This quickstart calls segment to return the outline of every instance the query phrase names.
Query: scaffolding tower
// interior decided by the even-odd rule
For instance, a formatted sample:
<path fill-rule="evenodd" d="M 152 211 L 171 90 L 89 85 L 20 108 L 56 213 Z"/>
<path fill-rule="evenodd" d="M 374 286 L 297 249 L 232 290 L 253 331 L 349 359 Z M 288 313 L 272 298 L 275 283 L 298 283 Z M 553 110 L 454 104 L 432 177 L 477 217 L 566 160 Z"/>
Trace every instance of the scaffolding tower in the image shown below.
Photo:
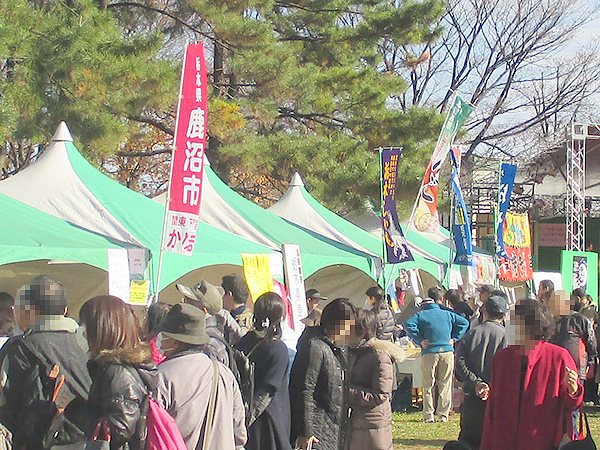
<path fill-rule="evenodd" d="M 586 214 L 585 199 L 585 157 L 586 139 L 588 136 L 588 125 L 572 123 L 570 129 L 570 135 L 568 139 L 566 154 L 566 167 L 567 171 L 566 184 L 566 240 L 567 250 L 578 251 L 585 251 L 585 218 Z"/>

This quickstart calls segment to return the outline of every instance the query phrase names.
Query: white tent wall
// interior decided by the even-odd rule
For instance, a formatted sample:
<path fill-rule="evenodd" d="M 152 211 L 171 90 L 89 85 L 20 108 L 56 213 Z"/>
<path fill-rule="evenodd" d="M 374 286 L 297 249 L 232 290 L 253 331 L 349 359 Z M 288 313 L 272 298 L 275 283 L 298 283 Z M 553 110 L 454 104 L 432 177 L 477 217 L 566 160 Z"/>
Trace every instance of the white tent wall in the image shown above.
<path fill-rule="evenodd" d="M 0 290 L 15 296 L 19 288 L 30 283 L 38 275 L 47 275 L 60 281 L 66 288 L 68 308 L 69 314 L 78 318 L 78 311 L 83 303 L 94 296 L 107 294 L 108 285 L 107 272 L 99 268 L 87 264 L 44 260 L 13 263 L 0 266 Z"/>

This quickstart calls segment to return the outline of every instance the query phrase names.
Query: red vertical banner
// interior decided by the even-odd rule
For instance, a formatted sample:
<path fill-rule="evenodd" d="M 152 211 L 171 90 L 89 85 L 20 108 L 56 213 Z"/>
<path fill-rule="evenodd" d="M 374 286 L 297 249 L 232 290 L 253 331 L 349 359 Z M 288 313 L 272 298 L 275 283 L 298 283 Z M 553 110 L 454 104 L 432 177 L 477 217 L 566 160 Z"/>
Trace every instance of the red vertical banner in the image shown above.
<path fill-rule="evenodd" d="M 183 64 L 177 118 L 177 123 L 171 162 L 171 171 L 168 204 L 162 241 L 162 250 L 170 252 L 191 255 L 194 249 L 200 205 L 202 182 L 203 163 L 206 141 L 207 109 L 207 77 L 204 45 L 200 43 L 187 45 Z"/>

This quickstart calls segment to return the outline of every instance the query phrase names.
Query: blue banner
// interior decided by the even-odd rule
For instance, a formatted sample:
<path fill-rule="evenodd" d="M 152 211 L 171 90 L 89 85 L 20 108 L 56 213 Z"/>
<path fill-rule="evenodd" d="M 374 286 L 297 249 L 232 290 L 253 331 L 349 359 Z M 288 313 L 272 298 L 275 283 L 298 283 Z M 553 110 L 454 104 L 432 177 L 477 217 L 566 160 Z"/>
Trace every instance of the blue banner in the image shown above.
<path fill-rule="evenodd" d="M 396 196 L 398 166 L 401 156 L 402 150 L 399 148 L 385 148 L 380 151 L 382 175 L 381 173 L 382 204 L 382 222 L 387 259 L 386 263 L 397 263 L 414 260 L 405 237 L 398 221 L 395 196 Z"/>
<path fill-rule="evenodd" d="M 460 183 L 460 152 L 456 156 L 454 151 L 450 151 L 453 169 L 452 168 L 451 182 L 454 193 L 455 199 L 453 203 L 453 210 L 452 235 L 454 240 L 456 253 L 454 263 L 458 265 L 466 265 L 470 266 L 474 264 L 473 259 L 472 240 L 470 222 Z"/>
<path fill-rule="evenodd" d="M 504 248 L 504 240 L 503 233 L 506 216 L 509 206 L 515 178 L 518 166 L 510 164 L 504 163 L 501 166 L 500 182 L 498 200 L 498 217 L 496 231 L 496 252 L 499 257 L 510 259 Z"/>

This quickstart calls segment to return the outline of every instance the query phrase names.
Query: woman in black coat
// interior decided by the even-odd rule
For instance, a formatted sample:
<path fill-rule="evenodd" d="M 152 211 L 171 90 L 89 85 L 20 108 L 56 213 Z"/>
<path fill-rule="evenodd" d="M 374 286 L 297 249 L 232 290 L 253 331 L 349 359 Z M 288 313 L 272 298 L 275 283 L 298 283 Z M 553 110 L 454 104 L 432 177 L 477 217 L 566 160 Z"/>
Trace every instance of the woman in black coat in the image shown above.
<path fill-rule="evenodd" d="M 111 439 L 110 450 L 143 450 L 145 446 L 145 422 L 144 411 L 148 394 L 156 385 L 156 368 L 152 360 L 152 354 L 149 346 L 141 342 L 136 320 L 130 308 L 120 299 L 110 296 L 99 296 L 91 299 L 82 306 L 80 315 L 89 346 L 91 359 L 88 366 L 92 382 L 89 395 L 88 406 L 91 417 L 88 426 L 88 436 L 92 436 L 98 423 L 102 420 L 107 423 Z M 102 430 L 99 435 L 99 439 L 106 438 Z"/>
<path fill-rule="evenodd" d="M 300 359 L 295 360 L 294 376 L 300 380 L 302 392 L 301 405 L 293 405 L 294 409 L 300 409 L 293 415 L 299 422 L 297 447 L 305 449 L 310 445 L 316 450 L 344 450 L 348 414 L 346 404 L 347 389 L 346 382 L 346 358 L 343 350 L 344 344 L 351 339 L 355 322 L 355 309 L 347 299 L 338 298 L 327 305 L 323 310 L 321 325 L 322 332 L 309 340 L 306 351 L 299 352 Z"/>
<path fill-rule="evenodd" d="M 285 314 L 285 304 L 277 293 L 267 292 L 259 297 L 254 306 L 254 329 L 245 335 L 238 343 L 236 347 L 247 355 L 250 360 L 255 363 L 255 380 L 254 399 L 247 418 L 248 427 L 248 439 L 245 449 L 250 450 L 292 450 L 289 440 L 291 416 L 287 374 L 289 362 L 287 346 L 281 341 L 281 323 Z"/>

